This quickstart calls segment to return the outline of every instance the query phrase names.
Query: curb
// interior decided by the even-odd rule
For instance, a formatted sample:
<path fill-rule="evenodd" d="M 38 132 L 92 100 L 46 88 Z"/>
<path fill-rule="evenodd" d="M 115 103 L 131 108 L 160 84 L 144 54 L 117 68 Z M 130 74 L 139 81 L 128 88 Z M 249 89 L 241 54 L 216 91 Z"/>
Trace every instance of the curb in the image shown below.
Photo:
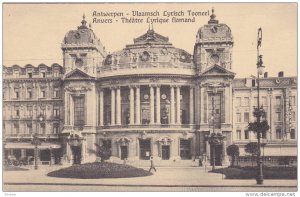
<path fill-rule="evenodd" d="M 265 185 L 142 185 L 122 184 L 92 184 L 68 183 L 31 183 L 25 182 L 27 183 L 21 183 L 7 182 L 3 184 L 6 185 L 56 185 L 75 186 L 107 186 L 126 187 L 249 187 L 254 188 L 252 187 L 265 188 L 297 188 L 297 186 L 285 186 Z"/>

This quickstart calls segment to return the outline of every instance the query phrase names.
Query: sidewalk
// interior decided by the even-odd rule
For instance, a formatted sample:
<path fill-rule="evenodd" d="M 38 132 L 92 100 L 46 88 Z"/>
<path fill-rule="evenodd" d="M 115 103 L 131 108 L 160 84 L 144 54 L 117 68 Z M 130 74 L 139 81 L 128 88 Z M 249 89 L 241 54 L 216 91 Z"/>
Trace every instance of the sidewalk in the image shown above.
<path fill-rule="evenodd" d="M 270 188 L 274 187 L 293 188 L 297 188 L 297 180 L 264 180 L 264 185 L 256 185 L 256 181 L 254 179 L 250 180 L 228 180 L 221 174 L 207 172 L 210 168 L 206 169 L 202 168 L 157 168 L 157 172 L 153 172 L 153 176 L 142 177 L 124 178 L 102 179 L 83 179 L 61 178 L 49 177 L 45 175 L 49 172 L 61 168 L 61 166 L 54 166 L 50 167 L 42 167 L 37 170 L 31 169 L 27 171 L 3 171 L 3 183 L 7 185 L 79 185 L 102 186 L 132 186 L 169 187 L 265 187 Z"/>

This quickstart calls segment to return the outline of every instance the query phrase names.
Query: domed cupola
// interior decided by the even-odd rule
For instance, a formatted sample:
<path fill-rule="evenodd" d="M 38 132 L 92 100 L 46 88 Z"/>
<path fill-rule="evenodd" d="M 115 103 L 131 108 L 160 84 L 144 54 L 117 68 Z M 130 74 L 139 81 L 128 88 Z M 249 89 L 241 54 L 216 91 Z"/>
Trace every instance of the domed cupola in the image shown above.
<path fill-rule="evenodd" d="M 203 72 L 212 66 L 217 65 L 222 67 L 228 70 L 231 70 L 232 58 L 233 37 L 231 31 L 230 27 L 225 24 L 219 23 L 214 12 L 214 9 L 212 9 L 212 13 L 208 22 L 208 24 L 206 24 L 199 29 L 196 35 L 196 41 L 194 49 L 194 61 L 197 67 L 199 73 Z"/>
<path fill-rule="evenodd" d="M 98 44 L 100 44 L 100 40 L 97 38 L 92 29 L 87 27 L 87 20 L 86 22 L 85 17 L 83 14 L 83 19 L 81 22 L 82 25 L 77 27 L 77 30 L 70 30 L 65 36 L 64 40 L 64 44 L 89 44 L 89 43 L 97 45 Z"/>
<path fill-rule="evenodd" d="M 62 43 L 62 48 L 64 55 L 64 65 L 66 72 L 66 74 L 71 71 L 75 69 L 79 69 L 88 74 L 92 76 L 96 74 L 96 69 L 101 66 L 101 63 L 106 55 L 105 48 L 101 42 L 97 37 L 91 28 L 91 25 L 87 26 L 87 21 L 85 20 L 85 16 L 84 14 L 80 26 L 78 26 L 76 30 L 71 30 L 66 34 Z"/>

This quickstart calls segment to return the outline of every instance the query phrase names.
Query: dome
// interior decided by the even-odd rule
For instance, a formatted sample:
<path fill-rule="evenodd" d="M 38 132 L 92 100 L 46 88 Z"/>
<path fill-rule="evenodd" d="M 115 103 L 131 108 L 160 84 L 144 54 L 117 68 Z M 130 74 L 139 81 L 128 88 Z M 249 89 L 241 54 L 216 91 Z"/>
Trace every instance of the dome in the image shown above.
<path fill-rule="evenodd" d="M 125 64 L 130 64 L 134 63 L 140 66 L 153 64 L 153 65 L 158 67 L 163 66 L 167 67 L 168 65 L 173 64 L 180 66 L 181 65 L 192 65 L 192 55 L 182 49 L 176 48 L 169 41 L 168 37 L 163 36 L 157 33 L 152 29 L 149 28 L 147 32 L 139 37 L 134 39 L 134 43 L 126 46 L 123 50 L 112 53 L 107 56 L 104 62 L 104 66 L 108 66 L 116 64 L 124 65 Z"/>
<path fill-rule="evenodd" d="M 72 30 L 70 31 L 65 35 L 63 43 L 68 45 L 69 44 L 91 44 L 100 45 L 100 41 L 96 36 L 92 29 L 87 27 L 87 23 L 85 19 L 85 15 L 83 15 L 83 19 L 81 22 L 81 26 L 79 26 L 78 25 L 77 30 Z"/>
<path fill-rule="evenodd" d="M 196 36 L 197 40 L 197 42 L 219 42 L 217 41 L 233 42 L 233 38 L 230 27 L 225 24 L 221 24 L 217 19 L 216 21 L 216 16 L 214 13 L 214 9 L 212 9 L 212 14 L 210 17 L 210 19 L 207 24 L 201 27 L 198 31 Z"/>

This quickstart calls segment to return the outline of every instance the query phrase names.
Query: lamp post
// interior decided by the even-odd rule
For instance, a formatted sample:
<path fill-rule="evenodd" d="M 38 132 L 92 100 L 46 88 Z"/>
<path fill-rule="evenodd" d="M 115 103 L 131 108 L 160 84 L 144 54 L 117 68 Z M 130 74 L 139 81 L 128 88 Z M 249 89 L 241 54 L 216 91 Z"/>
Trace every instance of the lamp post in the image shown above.
<path fill-rule="evenodd" d="M 31 144 L 34 145 L 34 162 L 35 160 L 34 169 L 37 170 L 38 168 L 38 146 L 41 145 L 41 140 L 39 139 L 37 130 L 36 129 L 36 133 L 34 133 L 31 140 Z M 40 123 L 44 121 L 44 118 L 41 114 L 38 118 L 38 120 Z"/>
<path fill-rule="evenodd" d="M 260 106 L 260 75 L 262 75 L 264 71 L 265 66 L 263 66 L 262 55 L 259 54 L 259 48 L 261 47 L 262 39 L 262 29 L 260 28 L 258 29 L 257 46 L 257 91 L 257 107 L 255 115 L 257 120 L 257 125 L 261 125 L 260 124 L 260 120 L 262 116 L 263 112 L 263 110 Z M 257 160 L 258 170 L 258 174 L 256 180 L 257 184 L 263 184 L 263 170 L 261 152 L 261 138 L 262 134 L 261 127 L 259 126 L 257 128 L 258 149 Z"/>

